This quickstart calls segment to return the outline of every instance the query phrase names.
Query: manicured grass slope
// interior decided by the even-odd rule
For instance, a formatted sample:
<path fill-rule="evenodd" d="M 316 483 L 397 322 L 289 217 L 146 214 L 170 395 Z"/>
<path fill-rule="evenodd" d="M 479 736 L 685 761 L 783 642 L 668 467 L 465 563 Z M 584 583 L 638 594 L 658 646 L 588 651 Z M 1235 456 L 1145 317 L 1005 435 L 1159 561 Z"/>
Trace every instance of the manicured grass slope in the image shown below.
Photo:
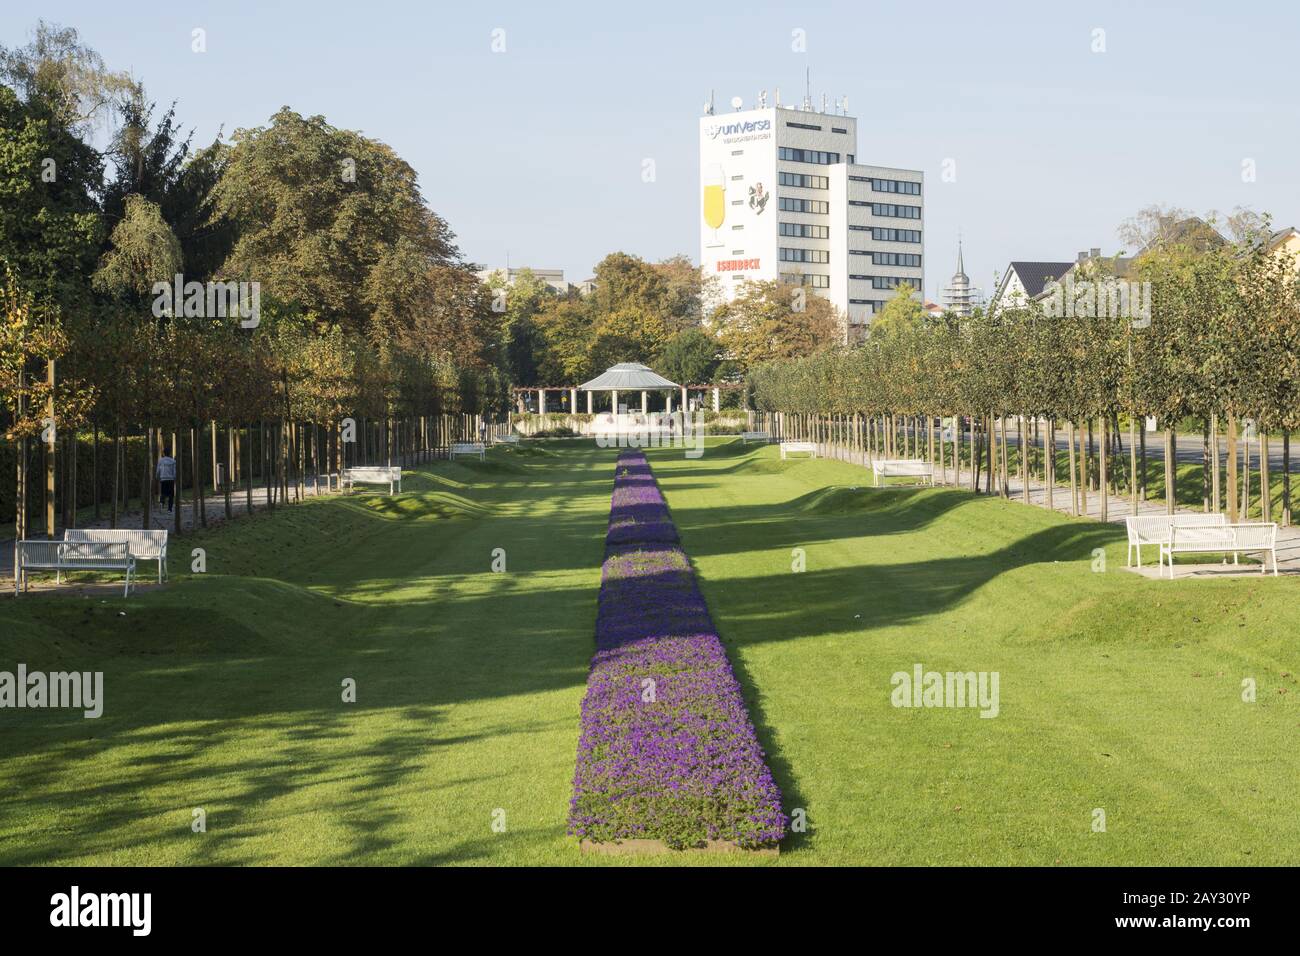
<path fill-rule="evenodd" d="M 650 456 L 750 704 L 790 810 L 805 807 L 812 830 L 786 838 L 781 862 L 909 864 L 1294 864 L 1300 853 L 1300 683 L 1300 608 L 1294 579 L 1151 582 L 1124 572 L 1123 530 L 948 490 L 868 490 L 865 471 L 839 462 L 777 462 L 775 451 L 725 446 L 692 463 L 669 451 Z M 893 708 L 890 676 L 917 663 L 936 671 L 999 671 L 1001 715 L 982 720 L 974 710 Z M 1241 681 L 1257 680 L 1258 702 L 1243 703 Z M 1092 550 L 1105 548 L 1108 572 L 1093 573 Z M 791 573 L 793 548 L 805 549 L 807 570 Z M 1092 832 L 1094 807 L 1106 811 L 1106 833 Z"/>
<path fill-rule="evenodd" d="M 544 862 L 572 854 L 564 829 L 577 735 L 577 714 L 589 660 L 613 457 L 591 449 L 556 457 L 496 452 L 488 463 L 438 464 L 409 479 L 397 500 L 378 495 L 306 503 L 176 543 L 170 589 L 106 602 L 33 597 L 0 603 L 0 668 L 104 670 L 106 715 L 90 721 L 63 711 L 3 711 L 0 721 L 0 863 L 113 863 L 132 864 Z M 208 575 L 187 575 L 188 554 L 196 545 L 208 549 Z M 207 810 L 208 834 L 191 833 L 191 810 Z M 341 703 L 341 680 L 357 680 L 357 703 Z M 506 549 L 507 574 L 489 570 L 494 548 Z M 497 808 L 506 810 L 504 834 L 490 829 Z"/>
<path fill-rule="evenodd" d="M 755 863 L 753 857 L 583 858 L 565 830 L 616 454 L 574 442 L 494 451 L 488 462 L 432 465 L 404 482 L 406 493 L 314 501 L 175 542 L 172 587 L 125 601 L 36 598 L 0 601 L 0 668 L 104 670 L 107 706 L 97 722 L 61 711 L 0 711 L 0 863 Z M 1295 863 L 1300 847 L 1297 600 L 1293 579 L 1149 582 L 1124 573 L 1120 531 L 952 491 L 865 490 L 866 472 L 837 462 L 776 462 L 774 449 L 718 442 L 697 462 L 666 451 L 651 456 L 790 811 L 806 808 L 812 832 L 786 838 L 778 863 Z M 1000 670 L 1002 715 L 989 721 L 970 711 L 892 709 L 889 676 L 919 661 L 929 669 Z M 184 574 L 195 546 L 208 549 L 208 575 Z M 1258 680 L 1259 703 L 1241 703 L 1241 679 Z M 1095 546 L 1105 546 L 1111 571 L 1090 573 Z M 358 680 L 358 703 L 340 702 L 342 678 Z M 192 808 L 208 811 L 208 833 L 191 833 Z M 1091 833 L 1093 807 L 1106 809 L 1108 833 Z M 807 572 L 790 573 L 792 548 L 806 549 Z M 493 548 L 506 549 L 507 574 L 490 572 Z M 506 810 L 506 832 L 491 831 L 495 809 Z"/>

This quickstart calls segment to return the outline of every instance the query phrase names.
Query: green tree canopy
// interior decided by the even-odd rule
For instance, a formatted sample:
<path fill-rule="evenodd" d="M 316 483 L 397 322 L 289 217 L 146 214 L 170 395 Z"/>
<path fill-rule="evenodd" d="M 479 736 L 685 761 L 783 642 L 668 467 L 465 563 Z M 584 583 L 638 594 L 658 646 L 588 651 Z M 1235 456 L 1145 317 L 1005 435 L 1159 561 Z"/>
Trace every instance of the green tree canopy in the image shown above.
<path fill-rule="evenodd" d="M 248 277 L 284 301 L 296 302 L 320 320 L 366 334 L 377 317 L 386 329 L 412 325 L 414 316 L 436 291 L 434 266 L 462 266 L 448 224 L 425 206 L 414 170 L 388 146 L 352 131 L 332 127 L 322 116 L 304 117 L 285 107 L 274 115 L 268 127 L 238 131 L 214 196 L 214 213 L 232 220 L 236 231 L 234 246 L 221 271 L 228 277 Z M 387 283 L 396 275 L 406 284 L 396 288 Z"/>
<path fill-rule="evenodd" d="M 897 288 L 894 296 L 886 302 L 879 315 L 874 317 L 870 325 L 870 335 L 875 336 L 886 336 L 917 331 L 923 325 L 925 314 L 924 306 L 915 296 L 915 290 L 909 283 L 901 283 Z"/>
<path fill-rule="evenodd" d="M 716 339 L 700 327 L 686 329 L 676 334 L 667 344 L 655 363 L 656 371 L 673 381 L 683 384 L 703 384 L 712 382 L 720 364 L 720 346 Z"/>

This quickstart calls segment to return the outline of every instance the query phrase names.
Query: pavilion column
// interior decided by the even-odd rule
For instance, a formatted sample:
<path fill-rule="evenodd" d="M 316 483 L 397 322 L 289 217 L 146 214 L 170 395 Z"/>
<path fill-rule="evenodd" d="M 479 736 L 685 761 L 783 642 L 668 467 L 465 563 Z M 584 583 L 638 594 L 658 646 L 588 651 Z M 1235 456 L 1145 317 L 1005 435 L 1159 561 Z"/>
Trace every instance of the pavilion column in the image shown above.
<path fill-rule="evenodd" d="M 712 389 L 712 403 L 713 411 L 716 412 L 720 411 L 720 390 L 717 386 Z"/>
<path fill-rule="evenodd" d="M 587 414 L 593 414 L 593 392 L 588 390 L 586 394 L 587 400 Z"/>
<path fill-rule="evenodd" d="M 578 409 L 578 391 L 576 387 L 570 388 L 570 407 L 569 409 L 570 413 L 577 413 Z"/>
<path fill-rule="evenodd" d="M 618 389 L 612 389 L 611 394 L 612 408 L 613 414 L 618 415 Z"/>
<path fill-rule="evenodd" d="M 648 392 L 645 390 L 641 390 L 641 412 L 644 414 L 648 412 Z"/>
<path fill-rule="evenodd" d="M 539 414 L 546 414 L 547 411 L 546 406 L 546 398 L 545 389 L 539 388 L 538 391 L 538 402 Z"/>
<path fill-rule="evenodd" d="M 672 396 L 671 391 L 665 395 L 666 407 L 665 412 L 668 416 L 672 414 Z"/>
<path fill-rule="evenodd" d="M 688 405 L 687 388 L 684 384 L 681 388 L 681 407 L 683 412 L 688 411 Z"/>

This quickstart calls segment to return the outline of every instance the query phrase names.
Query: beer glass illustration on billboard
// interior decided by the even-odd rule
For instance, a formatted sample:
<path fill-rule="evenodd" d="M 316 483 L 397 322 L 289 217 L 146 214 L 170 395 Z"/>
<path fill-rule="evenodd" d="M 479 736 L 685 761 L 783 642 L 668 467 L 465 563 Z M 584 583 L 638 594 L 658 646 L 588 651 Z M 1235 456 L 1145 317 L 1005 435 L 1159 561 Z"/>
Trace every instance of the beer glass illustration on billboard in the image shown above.
<path fill-rule="evenodd" d="M 702 179 L 703 185 L 703 214 L 705 223 L 714 230 L 713 242 L 709 245 L 714 247 L 722 245 L 717 232 L 725 220 L 725 178 L 723 168 L 718 164 L 711 164 L 705 168 Z"/>

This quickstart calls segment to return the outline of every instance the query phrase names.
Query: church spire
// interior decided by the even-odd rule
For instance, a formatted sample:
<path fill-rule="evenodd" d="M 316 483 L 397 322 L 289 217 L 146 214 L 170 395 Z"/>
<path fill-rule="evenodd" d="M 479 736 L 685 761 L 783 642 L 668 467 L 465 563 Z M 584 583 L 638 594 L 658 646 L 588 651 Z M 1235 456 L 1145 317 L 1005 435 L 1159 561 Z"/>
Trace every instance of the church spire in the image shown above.
<path fill-rule="evenodd" d="M 976 291 L 972 286 L 971 281 L 964 271 L 964 251 L 962 238 L 959 230 L 958 245 L 958 256 L 957 269 L 943 295 L 945 307 L 959 316 L 964 318 L 970 315 L 974 307 Z"/>

